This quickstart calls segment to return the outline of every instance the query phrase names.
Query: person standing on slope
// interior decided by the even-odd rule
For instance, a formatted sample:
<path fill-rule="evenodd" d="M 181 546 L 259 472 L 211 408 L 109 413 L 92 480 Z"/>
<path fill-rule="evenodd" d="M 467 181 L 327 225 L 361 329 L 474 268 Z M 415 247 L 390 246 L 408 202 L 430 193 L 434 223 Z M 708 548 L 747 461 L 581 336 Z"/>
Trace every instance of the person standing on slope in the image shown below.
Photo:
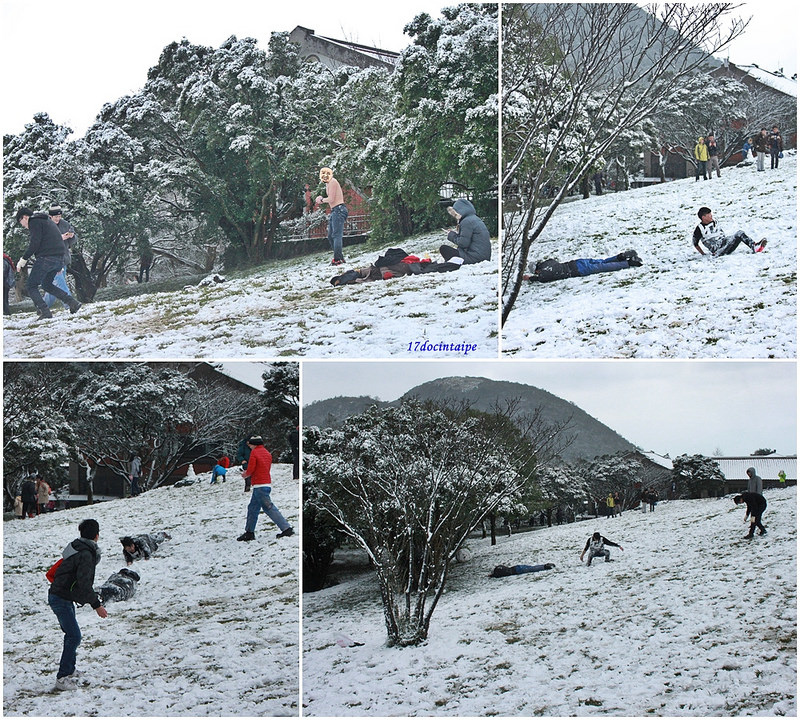
<path fill-rule="evenodd" d="M 262 509 L 273 520 L 280 530 L 276 538 L 288 537 L 294 534 L 294 530 L 286 520 L 271 500 L 271 472 L 272 456 L 264 446 L 263 439 L 259 436 L 253 436 L 247 442 L 250 451 L 250 455 L 246 469 L 243 474 L 251 479 L 251 488 L 252 494 L 248 507 L 245 532 L 236 539 L 240 541 L 251 541 L 255 539 L 254 531 L 257 523 L 259 513 Z"/>
<path fill-rule="evenodd" d="M 339 182 L 334 178 L 332 168 L 322 167 L 319 174 L 320 179 L 326 186 L 327 197 L 317 196 L 316 204 L 327 203 L 330 207 L 330 212 L 328 216 L 328 227 L 327 236 L 330 247 L 333 251 L 334 255 L 331 265 L 344 265 L 343 250 L 343 235 L 344 225 L 348 215 L 348 210 L 344 202 L 343 192 Z"/>
<path fill-rule="evenodd" d="M 62 554 L 62 559 L 55 572 L 48 596 L 48 603 L 56 616 L 64 635 L 63 648 L 56 680 L 56 690 L 77 690 L 76 658 L 77 648 L 81 641 L 81 631 L 76 619 L 75 603 L 80 605 L 89 604 L 101 618 L 107 618 L 107 612 L 98 595 L 93 588 L 96 567 L 100 559 L 100 550 L 96 544 L 99 537 L 99 523 L 93 519 L 86 519 L 79 524 L 80 537 L 67 545 Z"/>
<path fill-rule="evenodd" d="M 747 521 L 750 517 L 750 528 L 749 533 L 744 537 L 747 539 L 752 539 L 754 535 L 755 529 L 758 526 L 760 535 L 766 535 L 766 530 L 760 521 L 767 506 L 767 502 L 763 495 L 757 493 L 745 492 L 740 495 L 735 496 L 733 499 L 734 503 L 738 505 L 744 503 L 747 508 L 744 520 Z"/>

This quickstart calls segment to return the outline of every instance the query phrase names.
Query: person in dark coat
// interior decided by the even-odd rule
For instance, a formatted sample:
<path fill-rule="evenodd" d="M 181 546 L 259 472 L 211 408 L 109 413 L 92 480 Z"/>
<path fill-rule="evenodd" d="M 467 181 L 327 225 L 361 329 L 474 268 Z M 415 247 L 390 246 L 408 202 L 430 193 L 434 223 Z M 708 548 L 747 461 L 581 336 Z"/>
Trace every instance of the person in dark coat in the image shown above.
<path fill-rule="evenodd" d="M 38 496 L 36 482 L 37 475 L 31 475 L 22 483 L 21 494 L 23 505 L 23 517 L 31 518 L 36 516 L 37 512 L 37 502 Z"/>
<path fill-rule="evenodd" d="M 50 318 L 52 315 L 39 289 L 41 287 L 59 300 L 74 313 L 80 309 L 81 303 L 53 283 L 56 274 L 63 269 L 64 256 L 67 250 L 61 234 L 56 226 L 45 213 L 35 213 L 23 205 L 16 214 L 16 221 L 30 232 L 29 246 L 16 266 L 21 271 L 27 264 L 32 256 L 37 257 L 29 274 L 27 283 L 28 293 L 33 301 L 40 318 Z"/>
<path fill-rule="evenodd" d="M 463 260 L 463 264 L 471 264 L 491 260 L 491 244 L 489 231 L 485 224 L 477 215 L 474 207 L 471 202 L 465 199 L 459 198 L 454 202 L 453 206 L 448 208 L 448 212 L 457 220 L 457 229 L 448 231 L 448 241 L 455 244 L 455 248 L 445 245 L 440 246 L 440 253 L 446 262 L 451 262 L 453 258 L 459 257 Z"/>
<path fill-rule="evenodd" d="M 62 270 L 55 275 L 53 282 L 56 285 L 69 295 L 71 295 L 67 281 L 67 269 L 71 263 L 71 249 L 78 238 L 74 227 L 68 221 L 63 218 L 63 212 L 60 205 L 54 205 L 49 208 L 48 213 L 52 222 L 54 222 L 60 233 L 65 246 L 65 251 Z M 44 297 L 46 303 L 50 308 L 54 304 L 55 298 L 47 292 Z"/>
<path fill-rule="evenodd" d="M 121 537 L 120 541 L 123 547 L 123 554 L 127 564 L 130 565 L 136 560 L 142 559 L 149 560 L 152 555 L 165 540 L 171 539 L 171 535 L 162 531 L 152 534 L 145 534 L 134 536 L 129 536 Z"/>
<path fill-rule="evenodd" d="M 759 493 L 745 492 L 733 498 L 734 503 L 738 505 L 744 503 L 747 508 L 744 520 L 747 521 L 748 517 L 750 518 L 750 529 L 745 538 L 749 539 L 753 538 L 756 527 L 759 527 L 759 535 L 766 535 L 766 530 L 761 522 L 762 516 L 767 506 L 767 500 Z"/>
<path fill-rule="evenodd" d="M 16 266 L 11 256 L 4 252 L 3 257 L 3 314 L 10 315 L 10 308 L 9 293 L 16 283 Z"/>
<path fill-rule="evenodd" d="M 58 619 L 61 628 L 64 633 L 64 643 L 56 681 L 56 690 L 73 690 L 77 688 L 75 673 L 77 648 L 81 641 L 81 631 L 76 619 L 75 605 L 90 605 L 102 619 L 107 617 L 107 612 L 99 596 L 93 589 L 95 569 L 100 559 L 100 551 L 97 545 L 99 537 L 99 523 L 93 519 L 86 519 L 79 524 L 80 537 L 67 545 L 62 554 L 62 560 L 55 573 L 48 595 L 48 603 Z"/>
<path fill-rule="evenodd" d="M 525 275 L 524 279 L 534 282 L 549 282 L 574 277 L 581 277 L 599 273 L 612 272 L 633 267 L 640 267 L 643 263 L 635 250 L 629 250 L 604 259 L 595 259 L 581 258 L 565 262 L 560 262 L 554 259 L 549 259 L 537 262 L 533 261 L 529 264 L 530 275 Z"/>
<path fill-rule="evenodd" d="M 589 555 L 586 566 L 590 566 L 594 557 L 604 557 L 606 562 L 611 561 L 609 550 L 605 548 L 606 545 L 616 547 L 623 551 L 625 550 L 622 546 L 607 539 L 598 532 L 594 532 L 592 536 L 587 541 L 583 551 L 580 556 L 581 563 L 585 554 L 589 551 Z"/>
<path fill-rule="evenodd" d="M 547 564 L 527 565 L 523 564 L 512 566 L 497 565 L 489 575 L 492 578 L 506 577 L 508 576 L 539 572 L 552 569 L 556 566 L 552 563 L 545 563 Z"/>
<path fill-rule="evenodd" d="M 783 149 L 783 141 L 778 126 L 773 126 L 769 139 L 769 143 L 771 162 L 771 169 L 778 169 L 779 159 L 782 155 Z"/>
<path fill-rule="evenodd" d="M 127 600 L 134 596 L 140 577 L 138 573 L 127 568 L 122 568 L 119 572 L 113 573 L 96 591 L 101 600 L 104 605 L 109 602 Z"/>

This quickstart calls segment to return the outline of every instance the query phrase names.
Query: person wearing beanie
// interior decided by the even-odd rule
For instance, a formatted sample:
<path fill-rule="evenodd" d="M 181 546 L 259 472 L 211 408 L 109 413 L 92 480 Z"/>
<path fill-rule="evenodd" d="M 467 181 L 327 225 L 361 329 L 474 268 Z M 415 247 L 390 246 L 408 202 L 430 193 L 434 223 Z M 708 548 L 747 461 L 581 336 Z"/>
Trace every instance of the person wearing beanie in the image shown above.
<path fill-rule="evenodd" d="M 54 276 L 53 283 L 68 294 L 71 295 L 67 282 L 67 269 L 71 262 L 71 248 L 78 238 L 73 227 L 67 220 L 63 219 L 63 211 L 60 205 L 51 205 L 48 211 L 50 218 L 55 224 L 62 236 L 65 246 L 65 250 L 62 270 Z M 54 303 L 56 298 L 49 293 L 45 293 L 44 299 L 50 309 Z"/>
<path fill-rule="evenodd" d="M 67 545 L 62 554 L 62 559 L 55 570 L 48 596 L 48 603 L 56 616 L 64 635 L 63 648 L 56 680 L 56 690 L 77 690 L 76 667 L 77 649 L 81 641 L 81 631 L 76 619 L 75 604 L 82 605 L 88 604 L 102 618 L 107 618 L 107 612 L 99 596 L 93 588 L 96 566 L 99 562 L 101 554 L 97 542 L 99 538 L 99 523 L 93 519 L 85 519 L 78 526 L 80 537 Z"/>
<path fill-rule="evenodd" d="M 243 474 L 251 479 L 251 498 L 248 506 L 245 532 L 236 539 L 240 541 L 251 541 L 255 539 L 254 532 L 259 514 L 262 509 L 278 527 L 280 531 L 276 538 L 288 537 L 294 534 L 294 530 L 271 500 L 271 472 L 272 456 L 264 446 L 263 440 L 259 435 L 248 438 L 247 444 L 250 449 L 250 454 L 247 466 Z"/>
<path fill-rule="evenodd" d="M 548 259 L 541 261 L 531 261 L 528 266 L 531 274 L 523 276 L 523 279 L 533 282 L 549 282 L 574 277 L 581 277 L 599 273 L 612 272 L 633 267 L 641 267 L 643 263 L 636 250 L 628 250 L 613 256 L 603 259 L 580 258 L 565 262 L 560 262 L 554 259 Z"/>
<path fill-rule="evenodd" d="M 343 193 L 339 182 L 334 178 L 332 169 L 328 167 L 321 167 L 319 175 L 320 179 L 326 186 L 326 197 L 318 196 L 315 201 L 317 205 L 324 203 L 329 204 L 330 212 L 328 216 L 328 225 L 327 238 L 334 255 L 331 265 L 344 265 L 343 250 L 343 233 L 344 225 L 349 213 L 344 201 Z"/>
<path fill-rule="evenodd" d="M 746 504 L 747 509 L 744 519 L 745 523 L 750 517 L 750 528 L 749 533 L 744 537 L 747 539 L 752 539 L 754 535 L 755 529 L 758 526 L 760 535 L 766 535 L 766 530 L 761 521 L 762 516 L 767 506 L 767 501 L 761 493 L 744 492 L 736 496 L 732 499 L 736 505 Z"/>
<path fill-rule="evenodd" d="M 693 244 L 696 250 L 702 255 L 707 254 L 701 246 L 701 242 L 713 257 L 717 257 L 731 254 L 742 242 L 750 249 L 752 253 L 763 252 L 768 240 L 763 239 L 757 244 L 742 230 L 737 231 L 731 238 L 727 237 L 723 230 L 718 226 L 710 208 L 704 206 L 699 209 L 697 215 L 701 222 L 696 226 L 693 236 Z"/>
<path fill-rule="evenodd" d="M 28 293 L 33 301 L 40 318 L 51 318 L 52 315 L 39 289 L 41 287 L 59 300 L 74 313 L 80 309 L 81 303 L 52 283 L 55 275 L 62 270 L 66 247 L 58 229 L 46 213 L 35 213 L 29 208 L 23 206 L 16 212 L 16 222 L 29 231 L 30 236 L 28 247 L 16 267 L 20 271 L 26 266 L 33 255 L 36 259 L 30 271 L 27 282 Z"/>

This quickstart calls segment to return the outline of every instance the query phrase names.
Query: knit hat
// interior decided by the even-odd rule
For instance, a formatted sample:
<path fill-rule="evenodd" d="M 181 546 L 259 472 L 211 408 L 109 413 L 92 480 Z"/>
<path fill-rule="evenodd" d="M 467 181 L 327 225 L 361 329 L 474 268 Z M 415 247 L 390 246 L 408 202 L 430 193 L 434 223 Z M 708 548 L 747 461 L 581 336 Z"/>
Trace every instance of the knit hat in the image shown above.
<path fill-rule="evenodd" d="M 263 445 L 264 443 L 263 438 L 260 436 L 253 436 L 248 439 L 248 444 L 257 445 Z"/>
<path fill-rule="evenodd" d="M 49 216 L 62 215 L 62 209 L 60 205 L 51 205 L 49 209 L 48 208 L 48 212 Z"/>

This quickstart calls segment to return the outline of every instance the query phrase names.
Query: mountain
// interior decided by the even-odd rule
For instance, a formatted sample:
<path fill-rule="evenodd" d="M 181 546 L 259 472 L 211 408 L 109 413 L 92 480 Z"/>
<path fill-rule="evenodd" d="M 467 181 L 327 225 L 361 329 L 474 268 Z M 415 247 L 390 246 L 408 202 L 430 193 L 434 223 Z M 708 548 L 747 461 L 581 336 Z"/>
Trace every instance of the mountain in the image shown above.
<path fill-rule="evenodd" d="M 568 432 L 576 437 L 573 442 L 562 454 L 565 459 L 592 458 L 599 455 L 635 450 L 635 446 L 617 433 L 573 404 L 541 389 L 525 384 L 472 377 L 449 377 L 426 382 L 408 391 L 397 401 L 385 402 L 366 397 L 339 397 L 316 402 L 305 407 L 303 413 L 304 426 L 337 427 L 349 416 L 362 412 L 371 405 L 390 406 L 412 397 L 427 400 L 459 402 L 466 399 L 476 410 L 491 411 L 498 405 L 502 407 L 510 400 L 518 401 L 517 414 L 525 416 L 541 407 L 542 418 L 551 423 L 572 420 Z"/>
<path fill-rule="evenodd" d="M 417 648 L 386 648 L 386 631 L 378 582 L 369 570 L 330 588 L 303 596 L 303 685 L 305 717 L 558 717 L 797 716 L 797 490 L 793 488 L 766 490 L 768 536 L 745 540 L 744 510 L 727 498 L 659 502 L 655 513 L 626 512 L 612 521 L 569 523 L 491 540 L 477 537 L 469 540 L 470 557 L 451 565 L 446 589 L 432 617 L 428 642 Z M 596 529 L 625 548 L 610 548 L 612 563 L 581 564 L 579 555 L 589 535 Z M 554 563 L 554 570 L 496 579 L 486 577 L 497 564 L 510 565 Z M 364 645 L 343 649 L 334 642 L 337 632 Z"/>

